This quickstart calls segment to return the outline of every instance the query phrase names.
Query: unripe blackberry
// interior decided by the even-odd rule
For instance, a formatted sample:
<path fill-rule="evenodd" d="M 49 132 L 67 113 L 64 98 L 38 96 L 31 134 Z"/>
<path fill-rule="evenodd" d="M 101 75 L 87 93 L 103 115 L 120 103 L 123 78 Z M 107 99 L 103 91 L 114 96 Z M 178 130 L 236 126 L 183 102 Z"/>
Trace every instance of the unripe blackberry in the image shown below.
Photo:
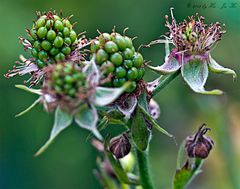
<path fill-rule="evenodd" d="M 43 91 L 46 91 L 47 94 L 50 94 L 60 99 L 66 99 L 64 100 L 75 98 L 80 94 L 84 94 L 85 90 L 86 90 L 85 86 L 86 82 L 86 78 L 85 73 L 82 72 L 80 67 L 77 64 L 65 62 L 64 63 L 60 63 L 53 65 L 48 66 L 47 68 L 48 70 L 46 76 L 46 80 L 45 82 Z"/>
<path fill-rule="evenodd" d="M 128 37 L 115 32 L 110 33 L 112 34 L 103 33 L 91 42 L 91 46 L 90 48 L 92 56 L 96 55 L 95 56 L 95 60 L 103 74 L 103 79 L 110 78 L 111 80 L 105 83 L 104 86 L 109 87 L 120 87 L 126 83 L 127 81 L 131 81 L 131 86 L 125 92 L 133 92 L 136 88 L 137 82 L 143 78 L 145 69 L 144 68 L 144 61 L 143 57 L 140 53 L 135 51 L 131 38 Z"/>
<path fill-rule="evenodd" d="M 36 58 L 36 63 L 40 68 L 44 67 L 42 62 L 46 65 L 56 62 L 66 60 L 67 56 L 71 54 L 71 52 L 75 50 L 77 42 L 77 33 L 73 30 L 73 26 L 69 20 L 69 18 L 63 18 L 62 16 L 58 16 L 55 11 L 53 12 L 49 11 L 48 13 L 42 14 L 38 13 L 39 18 L 34 22 L 33 27 L 29 30 L 27 30 L 30 37 L 29 41 L 32 46 L 31 52 L 33 57 Z M 38 60 L 42 61 L 40 65 Z"/>

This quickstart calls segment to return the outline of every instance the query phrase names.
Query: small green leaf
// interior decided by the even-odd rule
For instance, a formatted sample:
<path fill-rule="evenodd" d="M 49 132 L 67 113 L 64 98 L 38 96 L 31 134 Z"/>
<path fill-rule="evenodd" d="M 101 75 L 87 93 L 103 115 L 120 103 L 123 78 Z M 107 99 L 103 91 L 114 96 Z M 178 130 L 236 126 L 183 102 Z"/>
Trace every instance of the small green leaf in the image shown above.
<path fill-rule="evenodd" d="M 102 140 L 102 136 L 101 135 L 97 129 L 96 124 L 97 126 L 98 116 L 97 111 L 95 107 L 91 105 L 89 105 L 85 103 L 86 104 L 84 104 L 80 106 L 78 111 L 76 115 L 75 116 L 75 122 L 82 128 L 90 130 L 98 139 Z"/>
<path fill-rule="evenodd" d="M 236 78 L 237 76 L 234 70 L 232 70 L 228 68 L 226 68 L 218 64 L 211 56 L 210 54 L 209 57 L 209 63 L 208 61 L 209 70 L 214 73 L 229 74 L 233 75 L 233 78 Z"/>
<path fill-rule="evenodd" d="M 164 134 L 172 138 L 174 138 L 174 137 L 173 135 L 169 133 L 164 129 L 160 126 L 158 124 L 152 117 L 147 111 L 146 113 L 146 110 L 140 105 L 138 105 L 139 108 L 144 115 L 145 117 L 152 125 L 154 127 L 159 131 Z"/>
<path fill-rule="evenodd" d="M 191 176 L 191 172 L 188 168 L 184 166 L 182 169 L 176 171 L 176 173 L 174 179 L 174 189 L 184 189 L 186 186 Z"/>
<path fill-rule="evenodd" d="M 177 169 L 176 172 L 174 179 L 174 189 L 185 189 L 198 174 L 202 172 L 201 171 L 200 169 L 203 163 L 203 160 L 201 159 L 193 159 L 191 163 L 189 159 L 181 169 Z"/>
<path fill-rule="evenodd" d="M 38 156 L 44 152 L 47 148 L 53 141 L 58 135 L 61 132 L 68 127 L 72 123 L 73 117 L 73 116 L 63 111 L 58 107 L 57 108 L 55 111 L 55 116 L 54 123 L 50 136 L 49 140 L 41 147 L 35 155 L 36 156 Z"/>
<path fill-rule="evenodd" d="M 33 89 L 28 87 L 24 85 L 15 85 L 15 87 L 26 91 L 32 93 L 40 95 L 42 95 L 42 93 L 40 89 Z"/>
<path fill-rule="evenodd" d="M 130 82 L 126 82 L 122 87 L 118 88 L 110 88 L 100 87 L 96 87 L 96 92 L 94 96 L 93 97 L 93 102 L 98 106 L 105 106 L 115 101 L 131 84 Z"/>
<path fill-rule="evenodd" d="M 28 112 L 33 108 L 40 102 L 41 98 L 39 98 L 35 101 L 34 102 L 33 104 L 32 104 L 27 108 L 23 111 L 19 113 L 16 115 L 15 116 L 15 117 L 19 117 L 23 115 Z"/>
<path fill-rule="evenodd" d="M 215 90 L 210 91 L 206 91 L 204 88 L 204 86 L 207 80 L 208 76 L 208 67 L 207 62 L 200 62 L 199 60 L 195 60 L 187 63 L 182 66 L 181 72 L 184 79 L 193 91 L 198 92 L 196 93 L 215 95 L 219 95 L 223 93 L 222 91 L 217 89 Z"/>
<path fill-rule="evenodd" d="M 178 151 L 177 160 L 176 168 L 177 170 L 182 168 L 181 167 L 183 163 L 184 157 L 186 156 L 185 153 L 185 147 L 186 141 L 184 140 L 181 144 Z"/>
<path fill-rule="evenodd" d="M 143 109 L 147 112 L 149 112 L 149 105 L 147 100 L 147 96 L 146 93 L 142 93 L 139 97 L 138 103 L 142 108 L 143 106 Z"/>
<path fill-rule="evenodd" d="M 174 179 L 174 189 L 183 189 L 187 187 L 197 174 L 198 175 L 201 171 L 200 169 L 203 162 L 203 160 L 197 158 L 185 160 L 183 159 L 186 159 L 185 147 L 186 141 L 184 140 L 180 146 L 178 153 L 176 169 L 176 173 Z M 182 167 L 184 161 L 186 161 L 186 163 Z"/>
<path fill-rule="evenodd" d="M 150 130 L 149 130 L 144 118 L 143 114 L 139 106 L 137 106 L 135 112 L 135 113 L 133 117 L 131 129 L 132 138 L 137 148 L 141 151 L 145 151 L 147 148 L 150 140 L 151 134 Z"/>

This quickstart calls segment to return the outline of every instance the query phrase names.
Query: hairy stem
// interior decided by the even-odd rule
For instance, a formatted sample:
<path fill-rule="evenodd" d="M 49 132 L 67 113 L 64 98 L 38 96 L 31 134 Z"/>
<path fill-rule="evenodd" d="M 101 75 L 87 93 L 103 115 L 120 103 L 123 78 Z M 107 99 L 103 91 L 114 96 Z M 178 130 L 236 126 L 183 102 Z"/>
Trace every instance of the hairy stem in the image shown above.
<path fill-rule="evenodd" d="M 140 177 L 141 183 L 143 188 L 146 189 L 154 189 L 150 172 L 149 167 L 149 161 L 148 150 L 144 151 L 139 151 L 141 150 L 136 149 L 136 152 L 138 164 Z"/>
<path fill-rule="evenodd" d="M 160 83 L 153 91 L 152 96 L 154 96 L 158 93 L 164 88 L 179 75 L 181 71 L 179 70 L 174 73 L 170 75 L 164 76 L 160 76 L 164 78 L 162 79 L 160 79 Z"/>

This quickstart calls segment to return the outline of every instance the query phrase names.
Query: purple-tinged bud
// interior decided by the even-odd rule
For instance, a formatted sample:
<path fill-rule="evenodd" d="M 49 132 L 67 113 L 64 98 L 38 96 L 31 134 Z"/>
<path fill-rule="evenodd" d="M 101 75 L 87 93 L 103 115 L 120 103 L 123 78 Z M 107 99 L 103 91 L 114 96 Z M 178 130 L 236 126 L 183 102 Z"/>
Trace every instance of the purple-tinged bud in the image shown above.
<path fill-rule="evenodd" d="M 116 137 L 115 137 L 110 140 L 109 149 L 114 156 L 118 159 L 120 159 L 124 157 L 129 153 L 131 149 L 131 145 L 128 138 L 128 134 L 126 133 L 124 133 L 120 135 Z"/>
<path fill-rule="evenodd" d="M 160 108 L 156 101 L 152 99 L 151 99 L 149 104 L 149 108 L 150 114 L 153 118 L 153 119 L 157 119 L 160 115 Z"/>
<path fill-rule="evenodd" d="M 185 146 L 188 156 L 192 158 L 199 158 L 203 159 L 207 158 L 214 144 L 214 143 L 211 138 L 210 138 L 204 135 L 211 129 L 204 126 L 207 124 L 203 124 L 199 129 L 196 134 L 195 134 L 191 136 L 187 137 Z"/>

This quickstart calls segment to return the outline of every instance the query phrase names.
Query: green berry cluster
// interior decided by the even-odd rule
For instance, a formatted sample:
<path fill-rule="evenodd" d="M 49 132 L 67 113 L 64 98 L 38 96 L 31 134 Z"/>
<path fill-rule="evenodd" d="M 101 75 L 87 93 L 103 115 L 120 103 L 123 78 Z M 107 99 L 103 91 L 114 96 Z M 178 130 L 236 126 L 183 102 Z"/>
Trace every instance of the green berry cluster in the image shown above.
<path fill-rule="evenodd" d="M 37 18 L 38 19 L 34 24 L 31 30 L 29 30 L 29 34 L 31 38 L 32 49 L 31 52 L 32 56 L 36 58 L 38 67 L 42 68 L 48 64 L 51 63 L 65 60 L 67 55 L 68 55 L 75 49 L 75 45 L 77 40 L 77 33 L 73 30 L 73 26 L 70 21 L 66 18 L 62 18 L 56 14 L 52 13 L 53 12 L 49 12 Z"/>
<path fill-rule="evenodd" d="M 100 69 L 103 73 L 103 77 L 107 78 L 112 73 L 111 81 L 104 84 L 105 86 L 112 87 L 120 87 L 128 81 L 131 81 L 131 86 L 125 92 L 131 92 L 135 90 L 137 85 L 137 82 L 143 78 L 145 70 L 144 69 L 144 61 L 143 57 L 140 53 L 135 51 L 131 38 L 127 37 L 115 32 L 110 33 L 112 34 L 107 33 L 103 33 L 98 37 L 92 41 L 91 46 L 91 53 L 95 55 L 95 59 L 97 64 L 99 65 Z"/>
<path fill-rule="evenodd" d="M 47 86 L 50 87 L 50 90 L 53 91 L 56 96 L 65 96 L 73 98 L 75 98 L 77 93 L 81 90 L 83 90 L 86 82 L 86 77 L 84 73 L 83 73 L 78 65 L 71 63 L 66 62 L 64 63 L 60 63 L 55 65 L 50 73 L 47 77 Z"/>

